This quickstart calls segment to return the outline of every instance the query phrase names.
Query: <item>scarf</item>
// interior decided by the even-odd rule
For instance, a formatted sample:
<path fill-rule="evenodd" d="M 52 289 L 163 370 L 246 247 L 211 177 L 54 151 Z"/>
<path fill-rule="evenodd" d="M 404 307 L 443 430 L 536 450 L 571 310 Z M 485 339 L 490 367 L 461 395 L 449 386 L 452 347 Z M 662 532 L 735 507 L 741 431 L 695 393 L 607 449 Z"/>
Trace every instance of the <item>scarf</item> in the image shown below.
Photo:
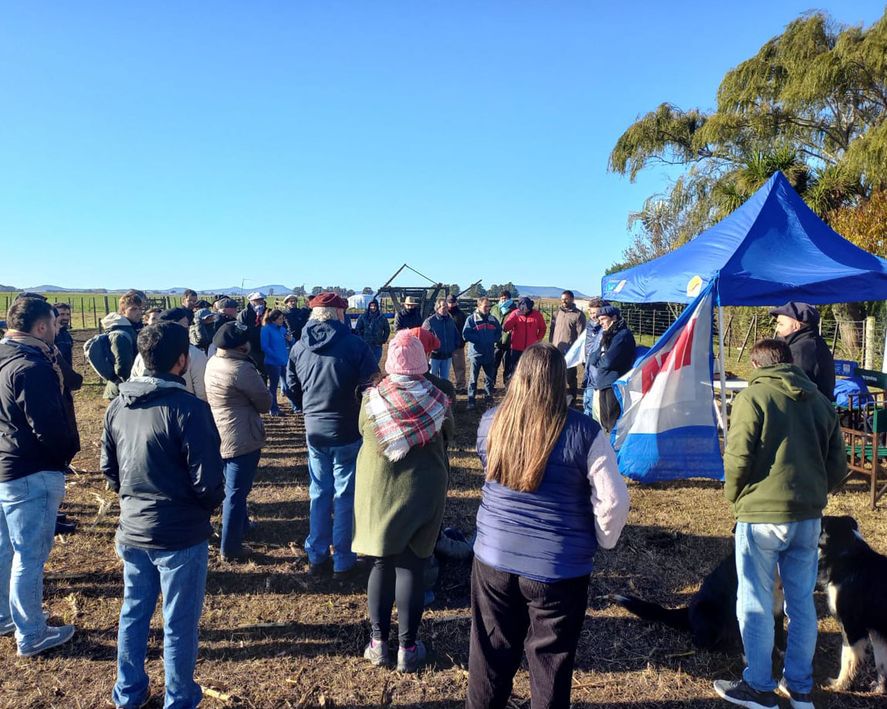
<path fill-rule="evenodd" d="M 512 307 L 514 303 L 513 299 L 508 299 L 498 304 L 501 314 L 505 315 Z"/>
<path fill-rule="evenodd" d="M 60 366 L 57 361 L 59 354 L 58 350 L 54 345 L 50 345 L 36 337 L 24 332 L 11 330 L 6 333 L 5 339 L 40 351 L 50 362 L 58 378 L 60 389 L 64 393 L 64 376 Z"/>
<path fill-rule="evenodd" d="M 440 431 L 450 403 L 448 397 L 423 376 L 389 375 L 376 386 L 367 391 L 366 412 L 377 440 L 386 458 L 393 462 L 400 461 L 415 445 L 425 445 Z"/>

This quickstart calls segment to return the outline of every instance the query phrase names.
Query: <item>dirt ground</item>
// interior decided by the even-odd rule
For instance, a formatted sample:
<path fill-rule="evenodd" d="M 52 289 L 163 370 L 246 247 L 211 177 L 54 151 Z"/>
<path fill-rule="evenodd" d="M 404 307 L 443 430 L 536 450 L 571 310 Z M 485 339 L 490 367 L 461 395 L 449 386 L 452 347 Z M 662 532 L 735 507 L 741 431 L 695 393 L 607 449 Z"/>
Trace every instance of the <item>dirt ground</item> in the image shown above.
<path fill-rule="evenodd" d="M 470 564 L 443 564 L 434 603 L 425 613 L 421 633 L 432 649 L 432 664 L 414 677 L 371 667 L 359 656 L 369 634 L 362 581 L 342 586 L 333 581 L 314 581 L 302 574 L 308 507 L 305 439 L 301 416 L 267 419 L 268 438 L 251 500 L 251 510 L 260 527 L 248 542 L 258 555 L 243 565 L 222 564 L 213 539 L 196 677 L 206 691 L 206 707 L 350 707 L 407 706 L 434 709 L 462 706 L 466 692 Z M 713 678 L 738 678 L 742 667 L 740 658 L 695 650 L 685 635 L 641 622 L 607 600 L 606 594 L 629 591 L 671 605 L 683 603 L 728 549 L 732 519 L 717 482 L 687 481 L 649 486 L 629 485 L 633 511 L 617 549 L 598 553 L 574 676 L 574 706 L 620 709 L 708 708 L 723 705 L 711 688 Z M 122 591 L 121 568 L 112 548 L 118 506 L 98 471 L 98 448 L 104 404 L 97 379 L 90 375 L 76 400 L 83 447 L 68 481 L 64 511 L 80 523 L 74 536 L 57 538 L 47 566 L 45 601 L 54 623 L 74 623 L 78 630 L 73 642 L 33 659 L 16 658 L 14 640 L 0 637 L 0 707 L 100 707 L 109 700 L 115 676 L 116 631 Z M 452 474 L 445 524 L 472 533 L 483 474 L 473 449 L 478 413 L 465 411 L 463 396 L 457 404 L 458 437 L 451 452 Z M 885 512 L 869 510 L 862 483 L 852 483 L 832 498 L 827 512 L 854 514 L 865 537 L 881 552 L 887 552 Z M 819 683 L 837 674 L 841 641 L 822 594 L 816 594 L 821 621 L 814 676 Z M 162 637 L 159 614 L 154 614 L 148 668 L 154 692 L 151 708 L 162 707 Z M 853 708 L 886 706 L 887 700 L 864 692 L 839 694 L 817 691 L 817 707 Z M 516 678 L 512 707 L 529 707 L 528 677 L 524 667 Z M 874 678 L 870 658 L 860 688 Z"/>

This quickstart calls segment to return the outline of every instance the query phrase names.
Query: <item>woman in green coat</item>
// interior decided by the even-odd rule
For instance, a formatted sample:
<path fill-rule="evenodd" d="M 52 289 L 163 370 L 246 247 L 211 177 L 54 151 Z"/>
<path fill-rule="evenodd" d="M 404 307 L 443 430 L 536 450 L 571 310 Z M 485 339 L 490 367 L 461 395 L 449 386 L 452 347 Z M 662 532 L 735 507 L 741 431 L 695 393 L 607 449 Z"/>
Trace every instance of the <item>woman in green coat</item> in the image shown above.
<path fill-rule="evenodd" d="M 355 525 L 353 552 L 376 558 L 367 585 L 368 607 L 373 635 L 363 655 L 375 665 L 389 666 L 388 643 L 392 609 L 396 600 L 398 610 L 399 642 L 397 669 L 403 672 L 415 672 L 425 659 L 425 647 L 417 636 L 423 605 L 423 574 L 425 563 L 433 552 L 443 516 L 448 481 L 447 440 L 453 436 L 454 426 L 450 398 L 423 376 L 429 367 L 421 342 L 406 331 L 401 331 L 390 344 L 386 361 L 386 377 L 365 392 L 358 424 L 364 441 L 357 459 L 354 509 Z"/>

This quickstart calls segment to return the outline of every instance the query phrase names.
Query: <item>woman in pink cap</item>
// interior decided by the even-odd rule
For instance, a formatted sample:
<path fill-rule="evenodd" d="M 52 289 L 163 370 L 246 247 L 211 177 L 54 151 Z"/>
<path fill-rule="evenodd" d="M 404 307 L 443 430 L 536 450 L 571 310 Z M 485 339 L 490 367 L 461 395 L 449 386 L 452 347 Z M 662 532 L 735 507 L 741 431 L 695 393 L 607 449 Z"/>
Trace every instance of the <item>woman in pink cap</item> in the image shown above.
<path fill-rule="evenodd" d="M 363 440 L 357 462 L 354 508 L 355 530 L 352 550 L 375 559 L 367 585 L 368 608 L 372 629 L 372 636 L 363 656 L 377 666 L 390 666 L 388 645 L 392 609 L 396 600 L 398 612 L 399 644 L 397 670 L 414 673 L 425 660 L 425 646 L 417 637 L 423 606 L 423 574 L 426 561 L 432 555 L 443 516 L 448 480 L 447 442 L 455 434 L 450 398 L 423 375 L 428 371 L 428 362 L 421 341 L 406 331 L 400 331 L 389 344 L 385 368 L 388 375 L 364 393 L 359 418 L 359 427 Z"/>

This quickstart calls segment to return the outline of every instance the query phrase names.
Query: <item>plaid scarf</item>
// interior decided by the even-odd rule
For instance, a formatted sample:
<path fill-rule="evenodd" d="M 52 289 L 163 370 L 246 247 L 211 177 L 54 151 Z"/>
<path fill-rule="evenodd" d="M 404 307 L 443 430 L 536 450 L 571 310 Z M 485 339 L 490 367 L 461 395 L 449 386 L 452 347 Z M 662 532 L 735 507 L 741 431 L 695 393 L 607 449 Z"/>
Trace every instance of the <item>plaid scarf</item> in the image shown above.
<path fill-rule="evenodd" d="M 423 376 L 389 375 L 376 386 L 367 390 L 366 412 L 377 440 L 385 456 L 392 461 L 401 460 L 414 446 L 427 444 L 441 428 L 450 404 L 448 397 Z"/>

